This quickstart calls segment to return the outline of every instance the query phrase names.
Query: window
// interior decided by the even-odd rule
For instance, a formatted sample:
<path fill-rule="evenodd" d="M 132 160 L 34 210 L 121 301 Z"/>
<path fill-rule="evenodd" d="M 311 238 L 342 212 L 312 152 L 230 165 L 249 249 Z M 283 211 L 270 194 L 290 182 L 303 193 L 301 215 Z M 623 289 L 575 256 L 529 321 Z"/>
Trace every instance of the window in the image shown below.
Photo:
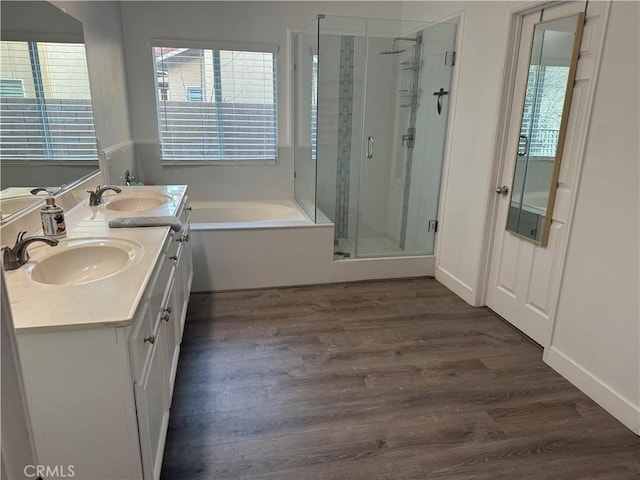
<path fill-rule="evenodd" d="M 196 87 L 190 86 L 192 87 L 186 87 L 186 91 L 187 99 L 190 102 L 203 102 L 204 98 L 203 89 L 200 87 Z"/>
<path fill-rule="evenodd" d="M 529 156 L 555 158 L 567 80 L 569 72 L 569 67 L 561 66 L 542 66 L 530 64 L 522 124 L 522 134 L 527 136 L 529 144 L 528 150 Z M 526 142 L 521 136 L 519 151 L 527 148 Z"/>
<path fill-rule="evenodd" d="M 275 161 L 277 157 L 276 74 L 275 55 L 270 52 L 185 48 L 158 46 L 153 49 L 156 73 L 157 110 L 162 148 L 162 160 L 177 161 Z"/>
<path fill-rule="evenodd" d="M 25 98 L 24 81 L 20 79 L 0 79 L 0 97 L 4 97 Z"/>
<path fill-rule="evenodd" d="M 94 122 L 84 44 L 39 42 L 1 41 L 0 116 L 0 157 L 6 159 L 96 161 L 97 155 Z"/>

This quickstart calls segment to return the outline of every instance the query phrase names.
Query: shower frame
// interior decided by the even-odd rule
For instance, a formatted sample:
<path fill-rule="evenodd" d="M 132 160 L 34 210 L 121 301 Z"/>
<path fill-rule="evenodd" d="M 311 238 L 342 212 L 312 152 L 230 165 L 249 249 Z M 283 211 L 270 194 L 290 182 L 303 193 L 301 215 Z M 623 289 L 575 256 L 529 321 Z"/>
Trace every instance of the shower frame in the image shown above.
<path fill-rule="evenodd" d="M 294 80 L 295 88 L 295 187 L 296 198 L 316 223 L 334 222 L 338 234 L 338 188 L 337 157 L 338 137 L 345 132 L 335 127 L 335 111 L 327 113 L 327 105 L 343 99 L 337 94 L 340 83 L 340 38 L 347 35 L 355 38 L 354 69 L 365 71 L 355 74 L 354 106 L 350 144 L 349 187 L 352 193 L 345 210 L 350 213 L 347 242 L 351 242 L 351 258 L 433 254 L 434 237 L 422 248 L 416 248 L 416 241 L 407 241 L 407 237 L 425 236 L 429 223 L 436 219 L 446 127 L 447 100 L 444 104 L 444 115 L 438 117 L 439 126 L 433 129 L 440 137 L 436 139 L 434 167 L 418 166 L 425 162 L 425 138 L 431 134 L 424 127 L 434 120 L 420 121 L 421 103 L 430 103 L 430 82 L 420 81 L 424 32 L 428 32 L 433 27 L 441 28 L 450 38 L 451 51 L 455 42 L 455 25 L 355 17 L 321 16 L 296 38 Z M 368 135 L 382 115 L 375 111 L 374 93 L 379 94 L 377 69 L 396 83 L 393 92 L 385 101 L 393 100 L 393 107 L 381 110 L 391 113 L 384 135 Z M 306 90 L 316 95 L 310 103 L 318 106 L 314 113 L 306 117 L 316 128 L 317 135 L 300 135 L 305 129 L 312 130 L 300 115 L 306 111 L 299 103 L 309 101 L 300 91 L 303 87 L 302 75 L 310 72 L 308 54 L 317 58 L 316 78 L 307 77 L 307 82 L 316 86 Z M 391 252 L 374 252 L 373 256 L 359 250 L 359 244 L 369 238 L 395 241 L 395 250 Z M 410 70 L 411 79 L 408 96 L 397 87 L 404 69 Z M 388 73 L 381 70 L 380 57 L 398 57 Z M 301 136 L 315 143 L 315 147 L 308 146 L 307 150 L 317 152 L 315 158 L 299 147 Z M 367 158 L 368 137 L 376 137 L 373 158 Z M 416 219 L 424 209 L 429 209 L 429 218 L 421 218 L 422 226 L 415 226 Z M 408 99 L 408 115 L 401 119 L 401 100 Z M 386 177 L 387 185 L 378 179 L 379 184 L 370 184 L 371 175 Z M 423 201 L 427 194 L 420 192 L 423 183 L 430 186 L 429 199 Z M 442 86 L 449 90 L 451 71 L 450 67 Z M 326 83 L 334 87 L 333 98 L 327 98 Z M 415 42 L 410 48 L 402 49 L 401 41 Z M 443 47 L 440 57 L 444 68 L 447 53 Z M 377 196 L 383 199 L 374 201 L 378 207 L 366 203 Z M 370 221 L 372 211 L 382 216 Z M 306 199 L 300 194 L 306 181 Z M 408 50 L 411 55 L 408 59 L 401 54 Z M 399 128 L 400 120 L 409 126 Z M 393 234 L 386 233 L 384 223 Z M 392 152 L 402 152 L 401 158 Z M 389 42 L 381 49 L 381 42 Z M 426 100 L 419 99 L 421 95 L 427 96 Z M 395 55 L 377 55 L 382 52 Z M 406 147 L 399 146 L 404 139 Z M 416 150 L 414 144 L 422 145 Z M 358 86 L 358 75 L 362 80 Z"/>

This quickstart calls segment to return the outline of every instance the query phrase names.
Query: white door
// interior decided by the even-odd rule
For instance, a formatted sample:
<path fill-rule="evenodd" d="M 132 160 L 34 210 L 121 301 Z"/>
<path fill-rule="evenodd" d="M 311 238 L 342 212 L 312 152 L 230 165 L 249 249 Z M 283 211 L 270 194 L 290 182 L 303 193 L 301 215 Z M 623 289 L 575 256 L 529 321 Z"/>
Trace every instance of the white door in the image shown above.
<path fill-rule="evenodd" d="M 543 347 L 547 345 L 551 322 L 550 314 L 557 297 L 567 232 L 566 226 L 577 181 L 581 147 L 587 124 L 588 92 L 594 70 L 594 51 L 596 42 L 593 28 L 587 28 L 590 15 L 595 16 L 597 32 L 601 26 L 598 2 L 590 3 L 582 41 L 566 133 L 566 139 L 560 167 L 548 243 L 545 247 L 506 231 L 511 196 L 498 194 L 497 189 L 504 186 L 511 190 L 520 137 L 520 128 L 534 27 L 536 23 L 569 16 L 585 10 L 585 2 L 572 2 L 528 14 L 523 19 L 510 119 L 505 161 L 500 181 L 496 188 L 496 194 L 500 195 L 495 225 L 486 302 L 489 307 Z"/>

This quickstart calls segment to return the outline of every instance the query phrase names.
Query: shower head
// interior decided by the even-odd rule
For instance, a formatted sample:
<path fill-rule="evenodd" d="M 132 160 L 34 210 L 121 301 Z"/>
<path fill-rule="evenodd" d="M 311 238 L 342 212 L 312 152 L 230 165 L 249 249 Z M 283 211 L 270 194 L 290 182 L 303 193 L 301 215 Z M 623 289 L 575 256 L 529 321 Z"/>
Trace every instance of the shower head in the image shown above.
<path fill-rule="evenodd" d="M 399 40 L 405 41 L 409 41 L 418 42 L 419 40 L 418 38 L 406 37 L 397 37 L 393 39 L 392 45 L 390 49 L 379 52 L 380 55 L 384 55 L 397 54 L 402 53 L 406 51 L 406 49 L 397 49 L 397 44 Z"/>
<path fill-rule="evenodd" d="M 379 52 L 377 53 L 380 55 L 386 55 L 397 54 L 402 53 L 406 51 L 406 49 L 396 50 L 393 45 L 391 49 Z"/>

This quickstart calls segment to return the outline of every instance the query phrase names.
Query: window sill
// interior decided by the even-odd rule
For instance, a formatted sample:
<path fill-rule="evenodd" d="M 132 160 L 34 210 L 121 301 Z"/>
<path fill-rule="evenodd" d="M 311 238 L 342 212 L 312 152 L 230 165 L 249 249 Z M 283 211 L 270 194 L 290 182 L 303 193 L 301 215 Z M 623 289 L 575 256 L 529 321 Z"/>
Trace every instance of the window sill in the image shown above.
<path fill-rule="evenodd" d="M 35 166 L 93 166 L 97 168 L 98 164 L 98 159 L 92 160 L 59 160 L 55 159 L 49 160 L 45 160 L 39 159 L 35 160 L 27 159 L 8 159 L 2 158 L 1 161 L 3 166 L 7 167 L 10 166 L 20 166 L 22 167 L 30 165 Z"/>
<path fill-rule="evenodd" d="M 278 159 L 266 160 L 261 161 L 247 160 L 224 160 L 216 161 L 194 160 L 180 160 L 178 161 L 162 160 L 160 165 L 170 167 L 193 166 L 227 166 L 225 167 L 234 166 L 234 167 L 241 166 L 245 166 L 249 167 L 254 166 L 278 166 Z"/>

